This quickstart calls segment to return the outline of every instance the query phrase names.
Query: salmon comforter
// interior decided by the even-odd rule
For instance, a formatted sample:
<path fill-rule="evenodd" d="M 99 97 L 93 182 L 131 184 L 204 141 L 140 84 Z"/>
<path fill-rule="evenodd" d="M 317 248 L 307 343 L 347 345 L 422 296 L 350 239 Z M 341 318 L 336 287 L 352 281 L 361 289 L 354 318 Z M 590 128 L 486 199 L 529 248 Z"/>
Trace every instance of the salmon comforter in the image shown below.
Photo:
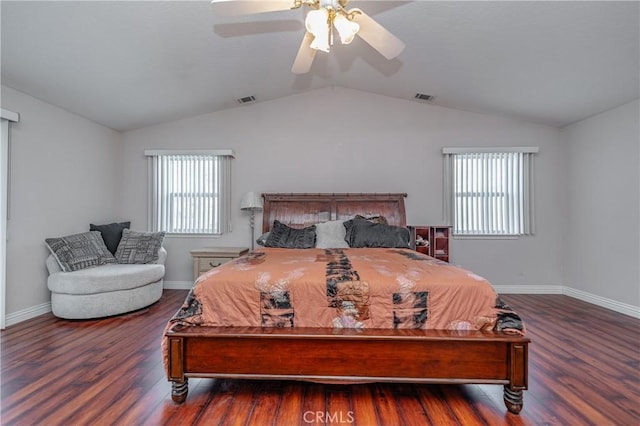
<path fill-rule="evenodd" d="M 167 330 L 178 324 L 210 326 L 370 328 L 411 328 L 457 330 L 495 330 L 524 334 L 524 327 L 518 315 L 502 302 L 490 284 L 483 278 L 473 273 L 409 249 L 384 248 L 312 249 L 263 248 L 214 269 L 199 277 L 184 304 L 170 321 Z"/>

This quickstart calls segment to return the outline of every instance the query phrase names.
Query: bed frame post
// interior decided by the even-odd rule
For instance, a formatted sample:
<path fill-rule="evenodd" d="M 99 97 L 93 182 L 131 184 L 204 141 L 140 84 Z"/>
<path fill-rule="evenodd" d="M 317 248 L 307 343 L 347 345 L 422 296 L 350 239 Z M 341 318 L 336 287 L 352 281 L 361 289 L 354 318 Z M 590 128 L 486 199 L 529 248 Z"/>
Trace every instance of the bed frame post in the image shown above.
<path fill-rule="evenodd" d="M 528 389 L 528 373 L 527 369 L 528 361 L 528 343 L 513 343 L 510 345 L 509 368 L 509 384 L 504 386 L 504 402 L 509 412 L 519 414 L 523 407 L 523 390 Z"/>
<path fill-rule="evenodd" d="M 169 370 L 169 379 L 172 383 L 172 390 L 171 392 L 172 400 L 177 403 L 182 403 L 186 400 L 188 393 L 188 379 L 184 374 L 184 341 L 182 337 L 170 337 L 169 340 L 168 362 Z"/>

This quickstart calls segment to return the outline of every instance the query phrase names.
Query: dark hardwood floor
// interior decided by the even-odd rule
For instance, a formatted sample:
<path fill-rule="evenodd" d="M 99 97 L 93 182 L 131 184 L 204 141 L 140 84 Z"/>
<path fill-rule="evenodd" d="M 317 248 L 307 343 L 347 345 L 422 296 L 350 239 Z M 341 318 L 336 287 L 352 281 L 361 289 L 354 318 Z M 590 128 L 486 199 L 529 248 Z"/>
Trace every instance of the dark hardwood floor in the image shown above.
<path fill-rule="evenodd" d="M 502 297 L 524 317 L 532 343 L 529 354 L 529 390 L 525 391 L 524 408 L 519 416 L 508 413 L 502 401 L 502 387 L 490 385 L 442 385 L 384 384 L 334 385 L 281 381 L 258 381 L 191 379 L 188 400 L 182 405 L 175 405 L 170 398 L 170 388 L 163 371 L 160 343 L 164 326 L 183 301 L 187 291 L 165 290 L 163 298 L 150 308 L 127 315 L 100 320 L 64 321 L 47 314 L 11 327 L 1 332 L 1 425 L 192 425 L 242 424 L 269 425 L 342 424 L 371 425 L 474 425 L 589 425 L 640 425 L 640 320 L 560 295 L 506 295 Z"/>

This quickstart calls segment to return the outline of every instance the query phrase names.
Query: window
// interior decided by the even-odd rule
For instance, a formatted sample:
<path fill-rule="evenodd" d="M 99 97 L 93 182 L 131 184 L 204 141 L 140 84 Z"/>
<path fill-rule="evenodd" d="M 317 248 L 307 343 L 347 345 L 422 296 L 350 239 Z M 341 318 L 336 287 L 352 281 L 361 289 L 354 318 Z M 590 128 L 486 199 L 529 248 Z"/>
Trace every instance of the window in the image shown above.
<path fill-rule="evenodd" d="M 528 235 L 534 233 L 533 212 L 533 154 L 539 151 L 535 146 L 521 148 L 444 148 L 445 216 L 453 225 L 453 232 L 457 235 Z"/>
<path fill-rule="evenodd" d="M 233 153 L 230 149 L 219 151 L 144 151 L 150 159 L 151 192 L 150 197 L 150 221 L 154 231 L 164 231 L 170 234 L 212 234 L 219 235 L 230 230 L 229 220 L 230 216 L 230 172 Z"/>

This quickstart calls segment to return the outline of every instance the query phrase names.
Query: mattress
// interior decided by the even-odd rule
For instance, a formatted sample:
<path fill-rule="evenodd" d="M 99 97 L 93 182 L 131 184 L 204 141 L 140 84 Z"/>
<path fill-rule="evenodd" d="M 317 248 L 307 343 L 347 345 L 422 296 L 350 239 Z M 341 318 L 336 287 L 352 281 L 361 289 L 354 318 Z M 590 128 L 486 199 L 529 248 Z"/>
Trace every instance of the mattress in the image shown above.
<path fill-rule="evenodd" d="M 302 249 L 263 248 L 211 270 L 198 278 L 183 305 L 170 321 L 167 330 L 177 324 L 222 327 L 309 327 L 371 329 L 495 330 L 524 334 L 524 326 L 519 316 L 503 302 L 488 281 L 472 272 L 409 249 L 389 248 Z"/>

